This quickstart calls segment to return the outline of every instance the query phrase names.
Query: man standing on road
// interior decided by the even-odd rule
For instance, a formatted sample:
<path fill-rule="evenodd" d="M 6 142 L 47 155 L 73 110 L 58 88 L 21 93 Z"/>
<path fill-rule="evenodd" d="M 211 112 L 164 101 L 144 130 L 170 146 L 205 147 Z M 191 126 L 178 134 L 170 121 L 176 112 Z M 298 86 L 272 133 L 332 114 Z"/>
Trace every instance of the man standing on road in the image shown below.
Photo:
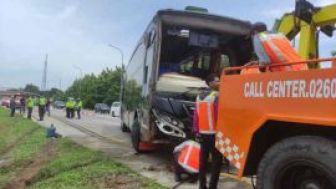
<path fill-rule="evenodd" d="M 46 111 L 48 116 L 50 116 L 50 108 L 51 102 L 50 98 L 47 98 L 46 105 Z"/>
<path fill-rule="evenodd" d="M 65 105 L 66 109 L 66 118 L 70 118 L 70 98 L 68 97 Z"/>
<path fill-rule="evenodd" d="M 211 88 L 205 90 L 197 97 L 196 106 L 196 110 L 194 114 L 194 131 L 200 134 L 200 142 L 201 146 L 200 155 L 199 186 L 199 189 L 215 189 L 217 188 L 223 157 L 221 153 L 215 148 L 215 141 L 216 125 L 218 102 L 218 96 L 219 78 L 214 74 L 210 74 L 206 79 L 206 83 Z M 207 181 L 206 176 L 208 160 L 210 153 L 212 158 L 211 163 L 211 176 L 210 180 L 209 187 L 207 187 Z"/>
<path fill-rule="evenodd" d="M 74 118 L 75 108 L 75 103 L 74 98 L 70 98 L 69 103 L 69 107 L 70 117 L 71 119 Z"/>
<path fill-rule="evenodd" d="M 16 104 L 15 99 L 16 97 L 15 96 L 11 96 L 9 105 L 10 111 L 11 111 L 10 116 L 13 117 L 15 116 Z"/>
<path fill-rule="evenodd" d="M 81 119 L 81 110 L 83 106 L 82 102 L 80 98 L 76 99 L 75 107 L 75 111 L 77 112 L 77 118 L 80 119 Z"/>
<path fill-rule="evenodd" d="M 27 118 L 30 119 L 31 119 L 33 109 L 34 103 L 34 99 L 30 96 L 29 96 L 26 102 L 27 106 L 26 104 L 28 110 L 27 113 Z"/>
<path fill-rule="evenodd" d="M 39 117 L 40 121 L 43 121 L 45 112 L 46 104 L 46 98 L 44 96 L 40 96 L 38 101 L 39 111 Z"/>
<path fill-rule="evenodd" d="M 26 102 L 26 100 L 24 96 L 23 95 L 20 99 L 20 114 L 25 113 L 25 110 L 26 106 L 25 108 Z"/>

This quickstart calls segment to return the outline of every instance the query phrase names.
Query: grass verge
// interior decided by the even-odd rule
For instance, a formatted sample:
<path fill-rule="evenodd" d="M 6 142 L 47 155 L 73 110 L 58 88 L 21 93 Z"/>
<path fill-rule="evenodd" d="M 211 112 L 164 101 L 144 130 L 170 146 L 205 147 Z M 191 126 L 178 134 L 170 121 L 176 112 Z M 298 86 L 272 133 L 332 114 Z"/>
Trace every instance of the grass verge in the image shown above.
<path fill-rule="evenodd" d="M 110 188 L 117 189 L 126 188 L 133 189 L 137 188 L 150 189 L 158 189 L 165 188 L 160 185 L 147 178 L 141 176 L 127 167 L 108 158 L 105 154 L 85 148 L 74 143 L 66 138 L 60 138 L 53 141 L 51 148 L 55 148 L 56 152 L 52 157 L 47 157 L 48 161 L 39 167 L 37 173 L 25 181 L 25 188 L 34 189 L 57 189 L 68 188 L 75 189 Z M 20 180 L 20 177 L 27 178 L 23 173 L 35 161 L 37 157 L 41 157 L 41 153 L 46 153 L 45 150 L 46 145 L 50 139 L 46 139 L 45 134 L 45 130 L 41 128 L 35 123 L 20 116 L 11 119 L 7 110 L 0 108 L 0 133 L 6 133 L 6 136 L 1 136 L 0 152 L 3 152 L 0 157 L 0 188 L 5 188 L 16 180 Z"/>

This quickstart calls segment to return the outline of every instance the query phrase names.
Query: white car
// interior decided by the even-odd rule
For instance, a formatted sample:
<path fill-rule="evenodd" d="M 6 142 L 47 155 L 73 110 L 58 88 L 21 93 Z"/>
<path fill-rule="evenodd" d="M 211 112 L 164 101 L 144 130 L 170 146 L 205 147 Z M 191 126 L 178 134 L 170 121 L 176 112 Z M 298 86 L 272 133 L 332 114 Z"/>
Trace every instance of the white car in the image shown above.
<path fill-rule="evenodd" d="M 119 102 L 113 102 L 111 106 L 111 113 L 112 117 L 119 117 L 120 115 L 120 109 L 121 103 Z"/>

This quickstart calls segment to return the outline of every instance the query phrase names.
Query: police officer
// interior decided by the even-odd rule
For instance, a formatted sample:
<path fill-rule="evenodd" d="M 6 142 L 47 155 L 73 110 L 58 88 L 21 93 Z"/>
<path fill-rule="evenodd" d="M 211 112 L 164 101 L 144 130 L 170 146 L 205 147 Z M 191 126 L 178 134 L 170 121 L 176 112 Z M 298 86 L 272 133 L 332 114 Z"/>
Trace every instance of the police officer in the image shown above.
<path fill-rule="evenodd" d="M 66 118 L 70 118 L 70 98 L 67 98 L 66 105 L 65 103 L 66 111 Z"/>
<path fill-rule="evenodd" d="M 194 114 L 194 131 L 199 133 L 201 149 L 200 152 L 199 182 L 199 189 L 216 189 L 218 183 L 223 157 L 221 153 L 215 148 L 215 143 L 216 121 L 217 117 L 218 97 L 219 78 L 215 74 L 211 74 L 206 78 L 206 82 L 209 87 L 210 88 L 205 90 L 197 97 L 196 106 L 196 110 Z M 211 153 L 211 176 L 210 180 L 209 187 L 207 187 L 207 182 L 206 175 L 208 160 Z"/>
<path fill-rule="evenodd" d="M 43 121 L 45 112 L 46 104 L 46 98 L 44 96 L 40 96 L 38 101 L 39 113 L 39 117 L 40 121 Z"/>
<path fill-rule="evenodd" d="M 76 101 L 75 106 L 75 110 L 77 114 L 77 118 L 80 119 L 81 117 L 81 110 L 83 106 L 83 104 L 80 98 L 77 98 Z"/>
<path fill-rule="evenodd" d="M 31 119 L 33 108 L 34 104 L 34 100 L 30 95 L 26 101 L 26 105 L 28 110 L 27 113 L 27 118 L 30 119 Z"/>
<path fill-rule="evenodd" d="M 75 108 L 75 103 L 74 98 L 70 98 L 69 105 L 70 118 L 74 118 Z"/>

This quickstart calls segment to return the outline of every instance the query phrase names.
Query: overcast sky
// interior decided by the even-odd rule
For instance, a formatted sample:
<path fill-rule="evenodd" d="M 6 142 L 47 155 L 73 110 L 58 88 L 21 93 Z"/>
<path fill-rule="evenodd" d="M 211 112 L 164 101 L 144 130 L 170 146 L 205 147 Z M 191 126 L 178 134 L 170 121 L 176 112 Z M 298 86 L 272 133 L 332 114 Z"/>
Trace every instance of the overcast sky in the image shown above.
<path fill-rule="evenodd" d="M 111 68 L 121 64 L 120 53 L 106 45 L 110 43 L 124 49 L 126 63 L 133 49 L 145 28 L 157 10 L 170 8 L 181 9 L 188 5 L 193 5 L 207 8 L 212 13 L 229 16 L 252 21 L 263 21 L 271 28 L 275 19 L 280 17 L 283 13 L 294 10 L 294 0 L 207 0 L 71 0 L 0 0 L 0 87 L 22 87 L 29 83 L 41 86 L 43 64 L 46 53 L 49 53 L 47 87 L 60 87 L 64 89 L 69 86 L 76 77 L 80 77 L 80 71 L 74 67 L 80 67 L 84 73 L 98 73 L 103 69 L 107 67 Z M 321 54 L 328 57 L 331 50 L 336 47 L 335 42 L 335 36 L 332 40 L 322 37 Z M 323 5 L 334 3 L 336 0 L 309 0 L 316 5 Z"/>

